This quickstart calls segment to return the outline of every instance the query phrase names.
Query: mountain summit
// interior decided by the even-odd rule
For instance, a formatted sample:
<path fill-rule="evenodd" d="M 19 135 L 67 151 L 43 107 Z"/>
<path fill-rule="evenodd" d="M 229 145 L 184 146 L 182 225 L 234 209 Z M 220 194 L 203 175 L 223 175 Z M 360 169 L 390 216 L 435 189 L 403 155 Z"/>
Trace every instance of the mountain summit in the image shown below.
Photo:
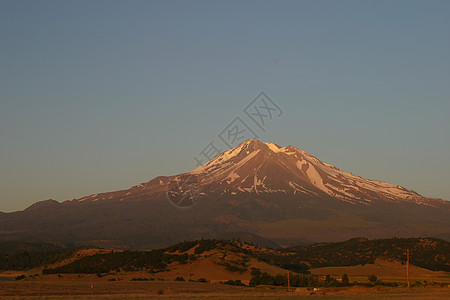
<path fill-rule="evenodd" d="M 327 195 L 352 204 L 362 204 L 369 205 L 374 201 L 401 202 L 407 202 L 438 207 L 446 203 L 442 200 L 426 198 L 413 191 L 400 186 L 376 180 L 366 179 L 341 170 L 336 167 L 321 161 L 315 157 L 293 146 L 282 147 L 273 143 L 266 143 L 256 140 L 247 140 L 235 148 L 224 152 L 205 164 L 187 174 L 174 177 L 178 181 L 186 180 L 187 175 L 194 176 L 188 180 L 201 188 L 211 186 L 212 189 L 234 194 L 243 192 L 252 193 L 275 193 L 279 192 L 317 196 Z"/>
<path fill-rule="evenodd" d="M 271 246 L 278 245 L 294 245 L 307 242 L 336 241 L 361 236 L 371 238 L 425 236 L 433 236 L 450 240 L 450 205 L 447 201 L 425 197 L 403 187 L 376 180 L 369 180 L 338 169 L 293 146 L 282 147 L 272 143 L 266 143 L 256 140 L 246 140 L 237 147 L 224 152 L 205 164 L 190 172 L 172 176 L 159 176 L 148 182 L 137 185 L 125 190 L 91 195 L 82 198 L 62 202 L 50 201 L 38 202 L 22 212 L 0 214 L 0 240 L 14 240 L 18 239 L 52 241 L 75 244 L 86 244 L 114 248 L 143 248 L 164 246 L 188 239 L 207 238 L 238 238 Z"/>

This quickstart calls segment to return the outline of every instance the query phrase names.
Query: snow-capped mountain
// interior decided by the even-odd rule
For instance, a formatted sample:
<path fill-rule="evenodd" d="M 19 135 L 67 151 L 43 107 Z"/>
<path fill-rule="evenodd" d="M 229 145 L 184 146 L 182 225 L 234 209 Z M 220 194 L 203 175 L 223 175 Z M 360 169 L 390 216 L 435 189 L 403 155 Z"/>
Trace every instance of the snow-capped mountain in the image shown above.
<path fill-rule="evenodd" d="M 450 202 L 439 199 L 428 198 L 403 187 L 376 180 L 369 180 L 338 169 L 293 146 L 281 147 L 272 143 L 264 143 L 257 140 L 247 140 L 235 148 L 224 152 L 202 166 L 190 172 L 172 176 L 160 176 L 125 190 L 96 194 L 60 203 L 53 200 L 41 201 L 20 212 L 0 213 L 0 240 L 40 240 L 92 245 L 117 248 L 138 248 L 159 247 L 190 239 L 231 237 L 254 241 L 268 245 L 293 245 L 308 241 L 336 241 L 363 236 L 370 238 L 428 236 L 438 237 L 450 240 Z"/>
<path fill-rule="evenodd" d="M 190 182 L 192 186 L 201 187 L 208 187 L 223 193 L 235 194 L 244 192 L 249 193 L 274 193 L 278 192 L 318 196 L 323 193 L 343 201 L 354 204 L 358 203 L 369 205 L 373 201 L 409 202 L 419 204 L 435 206 L 444 203 L 443 200 L 426 198 L 413 191 L 400 186 L 376 180 L 366 179 L 341 170 L 293 146 L 281 147 L 273 143 L 264 143 L 257 140 L 247 140 L 235 148 L 224 152 L 205 164 L 187 174 L 183 174 L 170 179 L 169 181 Z"/>

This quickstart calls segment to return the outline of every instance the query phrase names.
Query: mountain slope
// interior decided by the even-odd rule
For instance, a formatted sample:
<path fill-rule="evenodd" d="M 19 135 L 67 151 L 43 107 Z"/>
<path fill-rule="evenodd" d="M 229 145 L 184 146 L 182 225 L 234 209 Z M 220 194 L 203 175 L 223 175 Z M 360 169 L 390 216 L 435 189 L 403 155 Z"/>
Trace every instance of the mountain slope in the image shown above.
<path fill-rule="evenodd" d="M 141 248 L 166 246 L 186 239 L 209 238 L 224 236 L 264 241 L 268 246 L 276 244 L 286 246 L 312 242 L 345 240 L 356 236 L 365 236 L 371 238 L 423 236 L 434 236 L 450 240 L 450 205 L 447 201 L 424 197 L 411 190 L 384 182 L 364 179 L 325 163 L 303 151 L 292 146 L 283 147 L 254 140 L 247 140 L 237 147 L 219 155 L 204 165 L 190 172 L 174 176 L 161 176 L 126 190 L 97 194 L 60 203 L 50 200 L 37 203 L 22 211 L 0 215 L 0 240 L 34 240 L 84 244 L 115 248 Z"/>
<path fill-rule="evenodd" d="M 445 201 L 426 198 L 413 191 L 400 186 L 376 180 L 369 180 L 341 170 L 329 164 L 323 162 L 311 155 L 293 146 L 281 147 L 272 143 L 265 143 L 255 140 L 248 140 L 237 147 L 221 154 L 206 164 L 189 173 L 203 178 L 199 179 L 200 187 L 214 183 L 232 191 L 251 192 L 295 192 L 316 195 L 323 192 L 331 196 L 350 203 L 359 203 L 368 204 L 373 201 L 379 200 L 395 202 L 403 201 L 432 206 L 440 206 Z"/>

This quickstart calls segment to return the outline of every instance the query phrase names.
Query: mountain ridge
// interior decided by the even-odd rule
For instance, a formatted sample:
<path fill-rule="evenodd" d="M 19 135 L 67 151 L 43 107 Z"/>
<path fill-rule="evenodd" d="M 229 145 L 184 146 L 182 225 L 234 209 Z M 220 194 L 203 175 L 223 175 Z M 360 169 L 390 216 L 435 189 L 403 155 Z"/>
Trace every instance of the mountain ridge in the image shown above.
<path fill-rule="evenodd" d="M 167 185 L 171 178 L 177 179 L 192 175 L 197 176 L 204 174 L 212 178 L 204 180 L 198 186 L 207 184 L 214 180 L 222 182 L 224 178 L 220 178 L 215 169 L 219 166 L 218 162 L 231 160 L 235 155 L 239 155 L 238 151 L 246 151 L 250 148 L 250 155 L 245 158 L 246 162 L 258 155 L 264 145 L 273 153 L 283 153 L 289 155 L 297 152 L 315 162 L 337 173 L 334 177 L 344 174 L 353 179 L 367 181 L 373 185 L 377 185 L 379 190 L 381 185 L 388 189 L 396 189 L 399 195 L 404 197 L 394 198 L 395 194 L 387 192 L 393 198 L 387 197 L 393 200 L 398 200 L 415 201 L 419 204 L 430 205 L 431 203 L 423 203 L 418 200 L 430 200 L 433 205 L 437 205 L 441 203 L 448 203 L 448 201 L 439 198 L 423 196 L 414 191 L 401 186 L 392 184 L 379 180 L 371 179 L 367 179 L 349 172 L 344 171 L 330 164 L 323 162 L 316 157 L 302 150 L 291 145 L 283 147 L 273 143 L 267 143 L 252 139 L 245 141 L 235 148 L 228 150 L 218 155 L 210 161 L 199 167 L 191 171 L 179 175 L 169 176 L 158 176 L 149 181 L 131 187 L 131 188 L 110 192 L 106 192 L 94 194 L 77 199 L 69 200 L 58 202 L 52 199 L 37 202 L 25 209 L 29 209 L 39 203 L 48 205 L 73 201 L 84 202 L 111 199 L 111 194 L 116 193 L 121 194 L 125 192 L 124 196 L 128 196 L 133 192 L 140 189 L 146 191 L 151 190 L 152 194 L 170 189 Z M 354 195 L 350 196 L 345 194 L 345 191 L 333 190 L 333 188 L 327 188 L 328 183 L 322 184 L 320 180 L 324 181 L 324 178 L 320 176 L 323 170 L 309 171 L 299 170 L 314 178 L 307 178 L 310 180 L 307 184 L 312 185 L 318 189 L 342 200 L 352 202 Z M 264 190 L 255 189 L 253 186 L 262 185 L 261 179 L 254 178 L 247 178 L 247 183 L 253 179 L 254 185 L 238 189 L 238 191 L 245 192 L 264 192 Z M 303 188 L 297 183 L 289 180 L 287 189 L 294 190 L 300 192 L 305 192 L 305 188 Z M 225 177 L 229 183 L 235 181 L 233 177 L 234 173 L 231 170 Z M 365 189 L 370 192 L 370 184 L 366 184 Z M 306 164 L 305 165 L 307 170 L 311 167 Z M 289 171 L 296 169 L 290 166 Z M 367 203 L 367 201 L 360 201 L 360 203 Z M 335 186 L 334 189 L 340 189 Z M 357 199 L 362 197 L 356 196 Z M 236 168 L 235 164 L 232 168 Z"/>
<path fill-rule="evenodd" d="M 351 203 L 359 203 L 368 204 L 373 200 L 398 201 L 406 201 L 426 205 L 440 205 L 445 200 L 421 196 L 414 191 L 403 187 L 378 180 L 365 179 L 361 177 L 342 170 L 330 164 L 324 162 L 302 150 L 290 145 L 285 147 L 281 147 L 273 143 L 264 143 L 257 140 L 247 140 L 236 147 L 220 154 L 207 163 L 188 173 L 194 176 L 204 175 L 208 178 L 196 183 L 200 186 L 211 183 L 213 181 L 221 183 L 225 181 L 227 186 L 236 192 L 272 192 L 278 189 L 266 188 L 264 181 L 275 174 L 282 177 L 283 182 L 277 186 L 285 186 L 277 191 L 293 190 L 302 193 L 315 193 L 307 188 L 317 189 L 341 200 Z M 233 186 L 233 182 L 246 176 L 240 183 L 246 185 Z M 262 168 L 263 177 L 258 177 L 258 173 Z M 243 169 L 244 175 L 238 174 L 238 169 Z"/>
<path fill-rule="evenodd" d="M 264 143 L 257 140 L 246 140 L 236 147 L 220 154 L 202 166 L 191 171 L 173 176 L 160 176 L 127 189 L 90 195 L 79 199 L 68 200 L 61 203 L 51 200 L 36 203 L 23 211 L 0 214 L 0 240 L 26 239 L 76 243 L 120 248 L 147 247 L 160 247 L 172 244 L 184 239 L 210 238 L 233 235 L 237 238 L 249 237 L 248 233 L 254 234 L 253 239 L 264 240 L 282 246 L 294 245 L 300 241 L 314 242 L 343 240 L 357 236 L 367 236 L 371 238 L 426 236 L 433 236 L 450 240 L 450 202 L 444 200 L 424 197 L 411 190 L 377 180 L 369 180 L 341 170 L 293 146 L 282 147 L 272 143 Z"/>

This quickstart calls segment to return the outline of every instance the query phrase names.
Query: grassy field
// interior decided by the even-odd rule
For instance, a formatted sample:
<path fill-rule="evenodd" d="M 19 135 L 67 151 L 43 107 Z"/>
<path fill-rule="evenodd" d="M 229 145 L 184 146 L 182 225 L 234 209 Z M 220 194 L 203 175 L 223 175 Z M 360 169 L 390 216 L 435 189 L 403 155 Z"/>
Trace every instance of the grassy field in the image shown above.
<path fill-rule="evenodd" d="M 314 268 L 310 270 L 312 274 L 323 275 L 328 274 L 335 277 L 339 277 L 343 274 L 347 274 L 351 282 L 355 281 L 360 282 L 367 282 L 369 275 L 374 274 L 379 278 L 377 279 L 387 282 L 398 282 L 406 285 L 406 266 L 397 261 L 392 261 L 377 259 L 374 264 L 370 264 L 344 267 L 332 267 Z M 450 284 L 450 274 L 445 272 L 433 271 L 411 265 L 410 272 L 410 282 L 413 284 L 419 282 L 427 284 L 435 282 Z"/>
<path fill-rule="evenodd" d="M 174 282 L 133 282 L 129 281 L 111 282 L 88 280 L 56 280 L 43 282 L 31 281 L 5 281 L 0 283 L 0 299 L 37 299 L 40 293 L 40 299 L 149 299 L 231 299 L 306 299 L 317 296 L 321 299 L 450 299 L 450 287 L 417 287 L 409 289 L 405 288 L 379 287 L 362 287 L 358 286 L 342 288 L 321 288 L 317 290 L 302 288 L 293 288 L 289 294 L 284 287 L 245 287 L 231 286 L 218 283 Z"/>
<path fill-rule="evenodd" d="M 414 288 L 379 286 L 372 287 L 358 286 L 331 288 L 294 288 L 288 293 L 286 287 L 265 286 L 253 287 L 234 286 L 218 283 L 219 279 L 224 282 L 230 276 L 236 276 L 235 272 L 226 272 L 208 260 L 199 259 L 192 265 L 180 265 L 164 272 L 156 274 L 156 278 L 149 279 L 150 274 L 144 271 L 136 272 L 124 272 L 109 274 L 99 277 L 95 274 L 51 274 L 36 276 L 32 275 L 39 273 L 37 269 L 26 271 L 26 278 L 17 281 L 13 278 L 24 273 L 17 271 L 1 272 L 0 293 L 0 299 L 173 299 L 281 299 L 308 299 L 312 297 L 318 297 L 322 299 L 450 299 L 450 277 L 448 273 L 432 271 L 414 266 L 411 269 L 411 283 L 415 284 Z M 348 274 L 351 282 L 357 281 L 363 283 L 368 283 L 368 275 L 375 274 L 383 283 L 395 282 L 406 285 L 405 266 L 399 262 L 386 260 L 376 260 L 375 264 L 370 264 L 345 267 L 331 267 L 310 269 L 312 273 L 322 276 L 328 274 L 338 278 L 344 273 Z M 187 280 L 193 271 L 207 278 L 210 282 L 173 281 L 176 276 L 183 275 Z M 145 278 L 150 281 L 132 281 L 138 278 Z M 208 256 L 215 254 L 208 251 Z M 239 275 L 244 279 L 244 274 Z M 442 284 L 431 284 L 437 282 Z"/>

